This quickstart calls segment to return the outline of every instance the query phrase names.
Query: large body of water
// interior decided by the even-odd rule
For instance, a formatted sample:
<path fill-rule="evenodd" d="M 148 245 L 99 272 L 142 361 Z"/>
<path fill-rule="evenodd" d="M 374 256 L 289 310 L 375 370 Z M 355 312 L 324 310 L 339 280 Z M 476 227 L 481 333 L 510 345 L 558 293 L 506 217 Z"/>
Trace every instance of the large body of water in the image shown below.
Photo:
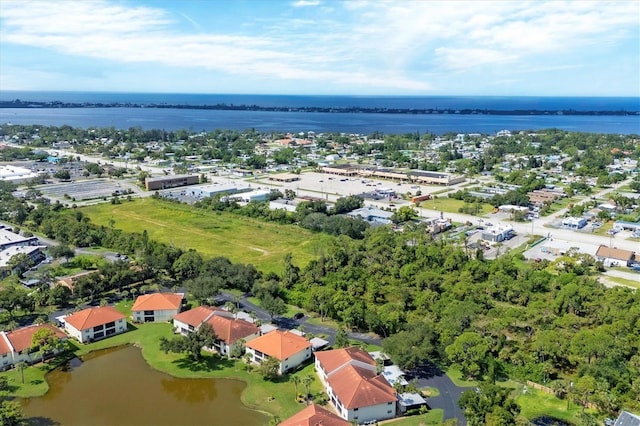
<path fill-rule="evenodd" d="M 117 107 L 113 108 L 0 108 L 0 123 L 55 125 L 68 125 L 77 127 L 158 128 L 169 130 L 187 129 L 195 131 L 222 129 L 243 130 L 253 128 L 262 131 L 288 131 L 341 132 L 367 134 L 377 131 L 388 133 L 430 132 L 440 134 L 448 132 L 492 134 L 500 130 L 533 130 L 556 128 L 571 131 L 625 134 L 640 134 L 640 115 L 600 115 L 596 116 L 574 115 L 519 115 L 399 114 L 388 114 L 345 112 L 335 113 L 315 112 L 256 111 L 138 108 Z M 537 110 L 616 111 L 640 112 L 640 98 L 516 97 L 398 97 L 215 95 L 108 93 L 70 92 L 20 92 L 2 91 L 0 97 L 4 101 L 17 99 L 36 102 L 58 101 L 80 103 L 119 103 L 187 105 L 256 105 L 264 107 L 334 107 L 445 109 Z"/>
<path fill-rule="evenodd" d="M 224 426 L 265 425 L 269 420 L 266 415 L 249 409 L 240 402 L 240 395 L 246 384 L 239 381 L 223 379 L 179 379 L 154 370 L 145 362 L 138 348 L 128 346 L 91 353 L 83 363 L 66 371 L 56 370 L 46 376 L 51 389 L 42 397 L 23 400 L 24 413 L 33 425 L 91 425 L 95 426 L 130 425 L 217 425 Z"/>

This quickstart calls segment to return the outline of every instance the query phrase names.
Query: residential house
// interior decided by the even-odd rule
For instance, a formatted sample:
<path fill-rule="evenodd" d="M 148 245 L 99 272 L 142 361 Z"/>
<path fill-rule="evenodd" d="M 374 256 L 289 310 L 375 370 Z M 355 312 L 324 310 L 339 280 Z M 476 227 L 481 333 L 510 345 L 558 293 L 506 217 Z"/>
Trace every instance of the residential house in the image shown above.
<path fill-rule="evenodd" d="M 218 315 L 212 315 L 206 322 L 211 325 L 216 335 L 216 340 L 214 344 L 214 348 L 220 355 L 230 356 L 231 346 L 241 339 L 248 342 L 260 336 L 260 328 L 253 324 L 242 319 L 236 319 Z"/>
<path fill-rule="evenodd" d="M 378 365 L 371 355 L 361 349 L 354 347 L 320 352 L 315 353 L 315 367 L 325 387 L 330 400 L 343 419 L 360 423 L 377 420 L 377 421 L 396 417 L 398 399 L 395 390 L 385 378 L 377 372 Z"/>
<path fill-rule="evenodd" d="M 609 247 L 605 245 L 600 245 L 597 250 L 595 255 L 597 260 L 602 262 L 606 266 L 613 266 L 618 265 L 625 266 L 629 266 L 633 263 L 635 256 L 635 252 L 627 250 L 620 249 Z"/>
<path fill-rule="evenodd" d="M 180 312 L 184 302 L 184 293 L 154 293 L 152 294 L 142 295 L 137 298 L 132 308 L 132 313 L 133 321 L 138 322 L 164 322 L 169 321 Z"/>
<path fill-rule="evenodd" d="M 351 424 L 324 408 L 314 403 L 310 405 L 287 419 L 286 419 L 279 424 L 281 426 L 348 426 Z"/>
<path fill-rule="evenodd" d="M 33 336 L 36 332 L 42 329 L 49 329 L 61 340 L 66 340 L 67 336 L 57 328 L 50 324 L 41 324 L 28 326 L 9 332 L 0 332 L 0 369 L 5 369 L 20 362 L 32 363 L 40 360 L 41 356 L 34 358 L 31 351 Z"/>
<path fill-rule="evenodd" d="M 275 358 L 280 362 L 279 373 L 280 375 L 295 368 L 307 360 L 311 358 L 312 350 L 312 346 L 310 342 L 303 337 L 289 331 L 274 330 L 246 343 L 246 352 L 250 355 L 253 362 L 258 364 L 269 357 Z"/>
<path fill-rule="evenodd" d="M 63 319 L 65 330 L 73 337 L 82 343 L 85 343 L 104 338 L 117 334 L 125 332 L 127 328 L 126 316 L 110 306 L 103 307 L 94 307 L 85 309 L 64 317 Z"/>
<path fill-rule="evenodd" d="M 93 274 L 100 272 L 96 270 L 92 270 L 90 271 L 83 271 L 76 274 L 58 278 L 56 286 L 60 285 L 65 286 L 73 292 L 76 282 L 81 278 Z"/>
<path fill-rule="evenodd" d="M 247 342 L 260 336 L 261 334 L 261 329 L 255 325 L 243 319 L 236 319 L 230 312 L 214 307 L 209 307 L 202 306 L 180 313 L 173 318 L 175 332 L 185 335 L 198 329 L 205 322 L 209 324 L 212 328 L 217 337 L 213 347 L 220 355 L 230 356 L 231 346 L 241 338 Z"/>
<path fill-rule="evenodd" d="M 232 317 L 231 313 L 215 307 L 199 306 L 190 310 L 179 313 L 173 319 L 174 331 L 179 334 L 186 335 L 190 332 L 195 331 L 204 322 L 214 315 L 220 315 Z"/>

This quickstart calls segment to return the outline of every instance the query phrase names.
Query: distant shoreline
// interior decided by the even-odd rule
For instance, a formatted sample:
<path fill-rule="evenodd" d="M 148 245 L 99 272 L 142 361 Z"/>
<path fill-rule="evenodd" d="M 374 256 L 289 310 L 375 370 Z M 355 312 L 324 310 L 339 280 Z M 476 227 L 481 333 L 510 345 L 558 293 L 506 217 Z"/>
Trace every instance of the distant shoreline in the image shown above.
<path fill-rule="evenodd" d="M 344 107 L 302 106 L 267 106 L 240 104 L 240 105 L 221 103 L 205 105 L 159 103 L 100 102 L 28 101 L 17 99 L 9 101 L 0 101 L 0 108 L 43 109 L 113 108 L 144 108 L 167 109 L 202 110 L 253 111 L 280 112 L 331 113 L 395 114 L 419 115 L 442 114 L 467 115 L 493 115 L 536 116 L 566 115 L 579 116 L 640 116 L 640 111 L 616 110 L 585 110 L 563 109 L 559 110 L 539 109 L 504 109 L 468 108 L 461 109 L 445 108 L 394 108 L 354 106 Z"/>

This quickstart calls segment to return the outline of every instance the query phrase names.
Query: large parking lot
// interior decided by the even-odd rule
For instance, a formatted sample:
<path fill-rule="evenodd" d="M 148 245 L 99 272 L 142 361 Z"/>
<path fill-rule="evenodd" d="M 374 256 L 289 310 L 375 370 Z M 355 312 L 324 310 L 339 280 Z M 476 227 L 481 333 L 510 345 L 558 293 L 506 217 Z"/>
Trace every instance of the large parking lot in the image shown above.
<path fill-rule="evenodd" d="M 46 197 L 61 200 L 67 198 L 75 199 L 79 201 L 106 197 L 110 197 L 117 192 L 123 193 L 130 189 L 135 190 L 134 185 L 121 181 L 114 181 L 102 179 L 95 179 L 93 180 L 87 180 L 41 185 L 36 188 Z"/>
<path fill-rule="evenodd" d="M 307 196 L 313 196 L 334 201 L 339 197 L 377 192 L 388 192 L 393 191 L 397 194 L 411 193 L 414 196 L 419 190 L 423 194 L 429 194 L 443 189 L 448 187 L 429 185 L 419 185 L 411 183 L 399 183 L 396 181 L 388 180 L 372 179 L 360 177 L 347 177 L 336 175 L 314 172 L 307 172 L 300 175 L 300 179 L 292 182 L 277 182 L 271 181 L 266 177 L 255 180 L 262 185 L 283 191 L 286 189 L 294 190 L 298 195 Z M 452 186 L 451 189 L 454 191 L 456 186 Z"/>

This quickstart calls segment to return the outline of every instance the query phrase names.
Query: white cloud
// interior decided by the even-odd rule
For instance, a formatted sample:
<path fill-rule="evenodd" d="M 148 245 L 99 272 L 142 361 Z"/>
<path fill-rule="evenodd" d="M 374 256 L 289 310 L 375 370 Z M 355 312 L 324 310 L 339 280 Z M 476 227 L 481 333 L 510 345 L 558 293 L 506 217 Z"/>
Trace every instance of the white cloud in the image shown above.
<path fill-rule="evenodd" d="M 293 8 L 294 7 L 301 7 L 318 6 L 322 3 L 321 2 L 320 0 L 298 0 L 292 3 Z"/>
<path fill-rule="evenodd" d="M 319 0 L 298 0 L 290 4 L 296 7 L 310 6 L 303 16 L 264 16 L 240 23 L 233 35 L 213 31 L 181 12 L 172 14 L 158 7 L 132 6 L 128 3 L 112 3 L 104 1 L 81 1 L 39 2 L 2 0 L 0 19 L 0 42 L 36 47 L 63 54 L 111 61 L 115 63 L 146 63 L 168 67 L 199 69 L 232 75 L 287 80 L 315 81 L 319 84 L 366 88 L 371 90 L 430 91 L 436 78 L 444 79 L 476 70 L 499 69 L 501 79 L 508 80 L 511 76 L 502 71 L 506 63 L 514 73 L 533 72 L 544 63 L 547 70 L 561 70 L 576 66 L 575 56 L 603 51 L 630 37 L 637 39 L 640 2 L 531 1 L 527 2 L 501 1 L 352 1 L 323 3 Z M 178 29 L 185 19 L 191 23 L 192 32 Z"/>

